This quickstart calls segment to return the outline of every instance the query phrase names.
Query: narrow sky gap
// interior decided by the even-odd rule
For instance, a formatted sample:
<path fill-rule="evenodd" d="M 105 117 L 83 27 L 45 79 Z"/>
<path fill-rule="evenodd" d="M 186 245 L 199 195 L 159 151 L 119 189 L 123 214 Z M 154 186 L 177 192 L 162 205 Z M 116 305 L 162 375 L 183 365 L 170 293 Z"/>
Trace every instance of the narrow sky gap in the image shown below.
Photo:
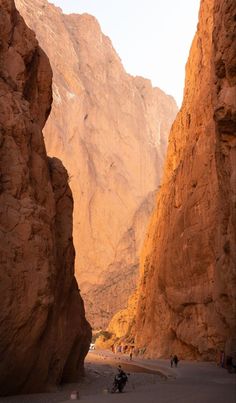
<path fill-rule="evenodd" d="M 151 80 L 153 85 L 159 87 L 168 94 L 173 95 L 180 108 L 183 93 L 185 70 L 185 66 L 193 37 L 196 30 L 200 0 L 144 0 L 121 0 L 117 1 L 103 0 L 50 0 L 56 5 L 62 8 L 64 13 L 76 13 L 81 14 L 86 12 L 95 16 L 98 20 L 104 33 L 109 36 L 115 49 L 119 55 L 127 72 L 133 75 L 140 75 Z"/>

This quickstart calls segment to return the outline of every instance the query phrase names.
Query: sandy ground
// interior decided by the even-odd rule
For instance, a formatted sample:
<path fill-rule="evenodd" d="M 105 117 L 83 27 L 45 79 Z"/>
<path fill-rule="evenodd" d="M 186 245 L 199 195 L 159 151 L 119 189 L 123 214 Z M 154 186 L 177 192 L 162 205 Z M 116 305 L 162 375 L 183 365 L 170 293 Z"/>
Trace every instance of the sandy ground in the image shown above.
<path fill-rule="evenodd" d="M 217 367 L 215 363 L 209 363 L 180 361 L 178 368 L 171 368 L 168 360 L 147 360 L 134 358 L 131 363 L 127 356 L 115 355 L 107 351 L 93 351 L 88 354 L 85 364 L 86 372 L 86 377 L 78 384 L 71 384 L 65 385 L 51 393 L 29 395 L 0 398 L 0 403 L 71 403 L 70 396 L 72 391 L 79 391 L 80 397 L 79 401 L 87 403 L 113 402 L 116 403 L 176 403 L 236 403 L 236 374 L 230 374 L 224 369 Z M 125 371 L 130 373 L 128 382 L 123 393 L 110 394 L 109 392 L 119 363 Z"/>

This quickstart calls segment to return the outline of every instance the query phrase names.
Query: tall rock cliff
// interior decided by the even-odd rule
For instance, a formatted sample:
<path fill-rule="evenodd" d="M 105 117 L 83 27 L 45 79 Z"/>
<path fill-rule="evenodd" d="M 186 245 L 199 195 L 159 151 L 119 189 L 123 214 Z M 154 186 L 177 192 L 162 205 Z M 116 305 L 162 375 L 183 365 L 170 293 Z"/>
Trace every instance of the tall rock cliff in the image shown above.
<path fill-rule="evenodd" d="M 172 127 L 163 182 L 142 255 L 141 273 L 135 335 L 137 345 L 145 347 L 149 356 L 166 356 L 174 352 L 186 357 L 210 359 L 214 357 L 217 350 L 224 349 L 228 354 L 236 350 L 236 221 L 236 32 L 235 21 L 236 9 L 234 0 L 201 0 L 198 29 L 193 42 L 186 68 L 186 79 L 183 105 Z"/>
<path fill-rule="evenodd" d="M 0 5 L 0 198 L 0 355 L 0 395 L 28 392 L 43 391 L 62 381 L 74 381 L 83 370 L 83 361 L 88 349 L 91 330 L 85 319 L 83 304 L 74 275 L 74 249 L 72 241 L 72 214 L 73 202 L 71 192 L 68 186 L 68 174 L 58 159 L 47 159 L 42 133 L 42 129 L 50 111 L 51 103 L 51 84 L 52 74 L 48 59 L 39 46 L 34 34 L 26 25 L 16 9 L 13 0 L 1 0 Z"/>
<path fill-rule="evenodd" d="M 132 77 L 126 73 L 108 37 L 103 35 L 96 19 L 89 15 L 63 15 L 60 9 L 55 7 L 44 0 L 17 0 L 17 5 L 31 27 L 36 31 L 43 48 L 48 54 L 52 66 L 54 79 L 53 94 L 54 101 L 51 115 L 44 132 L 46 145 L 49 154 L 60 157 L 68 170 L 75 203 L 74 216 L 74 237 L 76 252 L 76 271 L 78 275 L 80 287 L 85 300 L 88 318 L 95 327 L 105 326 L 114 312 L 124 307 L 136 283 L 139 254 L 149 217 L 154 205 L 154 194 L 159 184 L 169 131 L 177 110 L 174 100 L 157 88 L 152 88 L 151 83 L 140 77 Z"/>

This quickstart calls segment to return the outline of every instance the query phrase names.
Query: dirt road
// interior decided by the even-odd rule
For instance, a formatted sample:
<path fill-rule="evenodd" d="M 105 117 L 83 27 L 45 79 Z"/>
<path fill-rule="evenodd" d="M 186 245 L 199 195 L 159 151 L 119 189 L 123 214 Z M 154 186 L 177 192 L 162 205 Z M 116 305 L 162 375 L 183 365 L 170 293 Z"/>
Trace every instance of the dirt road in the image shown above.
<path fill-rule="evenodd" d="M 86 359 L 86 377 L 78 384 L 73 384 L 65 385 L 50 393 L 0 398 L 0 403 L 71 403 L 70 396 L 72 391 L 79 391 L 80 397 L 79 401 L 87 403 L 113 402 L 118 403 L 206 403 L 236 403 L 236 378 L 235 374 L 229 374 L 225 369 L 219 368 L 213 363 L 194 362 L 180 361 L 178 368 L 171 368 L 168 360 L 148 360 L 135 358 L 131 363 L 127 356 L 115 355 L 106 351 L 94 351 L 89 353 Z M 110 394 L 109 391 L 119 363 L 125 371 L 130 372 L 129 381 L 123 393 Z"/>

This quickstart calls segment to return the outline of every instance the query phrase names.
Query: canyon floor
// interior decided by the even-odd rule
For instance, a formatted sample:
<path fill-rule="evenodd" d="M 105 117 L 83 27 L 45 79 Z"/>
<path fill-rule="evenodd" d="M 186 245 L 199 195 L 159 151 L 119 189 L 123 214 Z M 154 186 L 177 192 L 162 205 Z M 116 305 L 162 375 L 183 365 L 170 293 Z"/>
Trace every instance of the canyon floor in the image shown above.
<path fill-rule="evenodd" d="M 69 384 L 49 393 L 6 397 L 0 399 L 0 403 L 68 403 L 74 401 L 70 399 L 72 391 L 79 391 L 80 396 L 79 401 L 87 403 L 113 402 L 118 403 L 152 403 L 156 402 L 161 403 L 235 403 L 236 393 L 236 374 L 230 374 L 224 369 L 217 367 L 215 363 L 180 361 L 178 368 L 170 368 L 170 364 L 168 360 L 147 360 L 135 357 L 131 362 L 126 355 L 115 355 L 107 351 L 92 351 L 87 355 L 85 363 L 86 373 L 86 377 L 78 384 Z M 130 373 L 129 380 L 123 393 L 110 394 L 109 391 L 112 385 L 113 378 L 117 371 L 116 368 L 120 364 L 125 371 Z"/>

